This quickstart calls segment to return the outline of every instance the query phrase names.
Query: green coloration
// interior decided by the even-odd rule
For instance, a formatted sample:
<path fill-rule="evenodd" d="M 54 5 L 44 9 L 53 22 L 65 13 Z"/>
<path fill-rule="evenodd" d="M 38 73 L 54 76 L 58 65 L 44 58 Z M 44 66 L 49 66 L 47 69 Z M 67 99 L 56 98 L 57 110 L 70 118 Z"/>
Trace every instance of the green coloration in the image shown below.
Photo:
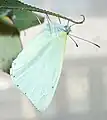
<path fill-rule="evenodd" d="M 24 3 L 17 0 L 3 0 L 5 1 L 1 3 L 0 9 L 4 9 L 2 8 L 7 9 L 12 9 L 25 10 L 38 12 L 50 15 L 65 19 L 70 21 L 76 24 L 81 24 L 85 21 L 85 17 L 82 15 L 81 15 L 83 18 L 83 20 L 78 22 L 66 17 L 56 13 L 41 9 L 27 4 L 24 4 Z"/>
<path fill-rule="evenodd" d="M 29 42 L 26 46 L 13 62 L 12 64 L 12 68 L 10 70 L 11 77 L 13 81 L 13 82 L 21 91 L 21 92 L 25 94 L 31 102 L 37 109 L 38 110 L 42 112 L 49 106 L 54 96 L 59 80 L 61 72 L 63 61 L 64 53 L 65 49 L 65 45 L 67 37 L 67 33 L 63 31 L 63 28 L 65 28 L 60 26 L 60 25 L 52 24 L 51 26 L 49 25 L 34 39 L 29 41 Z M 51 34 L 50 31 L 50 27 L 51 29 Z"/>
<path fill-rule="evenodd" d="M 44 18 L 39 15 L 36 14 L 32 12 L 24 10 L 22 11 L 13 10 L 16 11 L 14 13 L 16 16 L 15 22 L 15 26 L 20 30 L 24 30 L 29 28 L 40 24 L 37 18 L 38 17 L 42 24 L 44 22 Z"/>
<path fill-rule="evenodd" d="M 0 21 L 0 69 L 5 72 L 9 73 L 12 62 L 17 56 L 22 49 L 22 45 L 21 44 L 19 32 L 16 27 L 15 27 L 12 25 L 10 25 L 1 20 Z"/>
<path fill-rule="evenodd" d="M 13 9 L 13 15 L 17 16 L 16 17 L 15 21 L 15 25 L 20 31 L 23 30 L 24 30 L 37 25 L 41 23 L 38 22 L 37 16 L 40 20 L 42 24 L 44 21 L 44 17 L 41 16 L 37 14 L 32 12 L 32 11 L 23 10 L 19 10 Z M 20 5 L 20 1 L 16 0 L 4 0 L 2 1 L 0 0 L 0 6 L 2 6 L 3 5 L 9 7 L 7 6 L 19 7 L 20 6 L 21 8 L 22 4 L 22 2 Z M 3 16 L 4 12 L 5 13 L 7 9 L 0 8 L 0 16 Z"/>

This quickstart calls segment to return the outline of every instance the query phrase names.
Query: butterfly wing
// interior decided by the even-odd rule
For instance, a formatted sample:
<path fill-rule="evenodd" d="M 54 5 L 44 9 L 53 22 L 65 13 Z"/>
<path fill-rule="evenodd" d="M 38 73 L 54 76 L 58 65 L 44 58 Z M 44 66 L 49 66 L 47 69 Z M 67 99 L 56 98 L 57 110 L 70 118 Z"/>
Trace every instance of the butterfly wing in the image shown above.
<path fill-rule="evenodd" d="M 48 107 L 51 102 L 55 92 L 59 79 L 61 72 L 62 65 L 66 39 L 67 35 L 66 36 L 65 32 L 59 32 L 56 37 L 56 33 L 50 34 L 50 32 L 48 31 L 44 31 L 44 32 L 37 36 L 36 39 L 32 40 L 23 50 L 14 61 L 12 65 L 11 72 L 11 76 L 15 85 L 28 97 L 33 104 L 39 111 L 43 111 Z"/>

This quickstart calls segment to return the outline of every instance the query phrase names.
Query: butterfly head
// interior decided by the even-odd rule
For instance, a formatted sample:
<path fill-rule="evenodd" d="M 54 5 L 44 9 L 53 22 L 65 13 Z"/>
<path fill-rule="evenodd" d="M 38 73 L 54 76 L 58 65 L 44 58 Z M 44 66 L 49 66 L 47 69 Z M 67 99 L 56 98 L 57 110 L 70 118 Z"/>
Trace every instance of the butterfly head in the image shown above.
<path fill-rule="evenodd" d="M 68 36 L 71 31 L 71 26 L 66 25 L 65 27 L 64 25 L 64 30 L 67 34 Z"/>
<path fill-rule="evenodd" d="M 82 14 L 81 16 L 83 17 L 83 21 L 81 22 L 72 22 L 75 24 L 70 25 L 69 22 L 70 22 L 69 19 L 66 25 L 62 25 L 61 22 L 60 18 L 58 16 L 59 23 L 61 24 L 56 23 L 52 23 L 50 19 L 48 17 L 48 23 L 46 27 L 46 30 L 48 30 L 52 36 L 52 32 L 53 33 L 57 34 L 55 33 L 65 32 L 66 33 L 69 38 L 70 36 L 70 40 L 71 38 L 72 40 L 75 44 L 77 48 L 78 46 L 77 42 L 73 39 L 73 37 L 83 41 L 85 41 L 94 45 L 100 48 L 100 46 L 99 45 L 88 40 L 82 38 L 75 35 L 72 35 L 71 32 L 72 32 L 71 27 L 77 24 L 82 24 L 84 22 L 85 18 Z"/>

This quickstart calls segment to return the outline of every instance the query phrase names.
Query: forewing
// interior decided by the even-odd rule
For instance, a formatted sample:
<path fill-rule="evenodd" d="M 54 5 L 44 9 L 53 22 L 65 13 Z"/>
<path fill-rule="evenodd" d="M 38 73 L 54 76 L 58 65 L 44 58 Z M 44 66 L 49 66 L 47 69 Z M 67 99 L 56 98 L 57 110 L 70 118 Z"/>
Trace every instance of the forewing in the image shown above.
<path fill-rule="evenodd" d="M 55 32 L 55 34 L 50 34 L 50 32 L 46 31 L 36 37 L 36 39 L 32 40 L 33 41 L 28 44 L 18 56 L 15 60 L 12 65 L 11 72 L 11 76 L 15 85 L 27 96 L 36 108 L 40 111 L 44 111 L 49 105 L 52 100 L 53 97 L 58 83 L 61 71 L 63 61 L 63 57 L 66 39 L 67 36 L 66 36 L 65 32 L 59 32 L 57 37 Z"/>

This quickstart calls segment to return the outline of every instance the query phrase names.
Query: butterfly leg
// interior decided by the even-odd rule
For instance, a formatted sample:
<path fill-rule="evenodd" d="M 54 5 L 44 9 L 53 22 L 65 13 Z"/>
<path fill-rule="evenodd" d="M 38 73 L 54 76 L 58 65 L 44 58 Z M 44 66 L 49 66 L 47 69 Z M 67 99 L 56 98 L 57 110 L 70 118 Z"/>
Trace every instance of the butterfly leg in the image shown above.
<path fill-rule="evenodd" d="M 51 23 L 52 23 L 47 13 L 46 16 L 48 23 L 50 31 L 50 35 L 52 33 L 51 28 L 50 22 Z"/>
<path fill-rule="evenodd" d="M 61 20 L 59 16 L 58 19 L 60 24 L 61 24 Z"/>

